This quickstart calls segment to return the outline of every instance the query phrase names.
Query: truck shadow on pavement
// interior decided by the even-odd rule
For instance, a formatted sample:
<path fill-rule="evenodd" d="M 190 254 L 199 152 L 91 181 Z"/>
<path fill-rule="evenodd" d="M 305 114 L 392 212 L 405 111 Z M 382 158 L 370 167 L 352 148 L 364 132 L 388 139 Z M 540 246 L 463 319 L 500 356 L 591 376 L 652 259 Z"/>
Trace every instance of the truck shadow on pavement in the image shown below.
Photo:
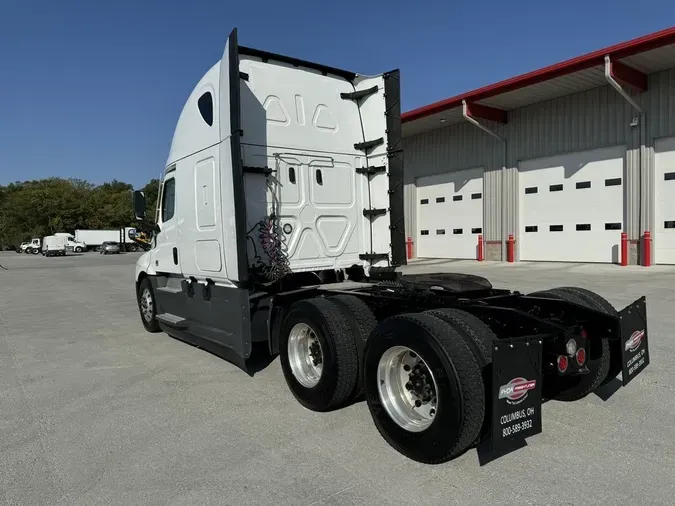
<path fill-rule="evenodd" d="M 604 401 L 609 400 L 622 386 L 622 381 L 615 377 L 610 381 L 606 384 L 600 387 L 594 392 L 597 397 Z"/>
<path fill-rule="evenodd" d="M 250 357 L 246 362 L 248 376 L 254 377 L 258 373 L 263 371 L 277 359 L 278 355 L 272 355 L 270 354 L 267 342 L 258 342 L 253 344 L 253 349 Z"/>

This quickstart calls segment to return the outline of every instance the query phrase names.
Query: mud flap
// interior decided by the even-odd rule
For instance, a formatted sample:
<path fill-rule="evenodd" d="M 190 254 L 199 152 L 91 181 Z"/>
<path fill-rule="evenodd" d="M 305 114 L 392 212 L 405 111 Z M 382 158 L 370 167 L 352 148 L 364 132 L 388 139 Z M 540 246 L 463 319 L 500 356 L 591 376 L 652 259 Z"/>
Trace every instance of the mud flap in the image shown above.
<path fill-rule="evenodd" d="M 649 363 L 648 337 L 646 311 L 646 297 L 641 297 L 631 304 L 619 312 L 619 316 L 621 335 L 622 377 L 623 386 L 625 386 L 641 372 Z"/>
<path fill-rule="evenodd" d="M 527 336 L 525 337 L 495 341 L 492 352 L 492 385 L 491 448 L 496 451 L 517 441 L 521 441 L 542 431 L 541 407 L 542 403 L 542 348 L 543 336 Z"/>

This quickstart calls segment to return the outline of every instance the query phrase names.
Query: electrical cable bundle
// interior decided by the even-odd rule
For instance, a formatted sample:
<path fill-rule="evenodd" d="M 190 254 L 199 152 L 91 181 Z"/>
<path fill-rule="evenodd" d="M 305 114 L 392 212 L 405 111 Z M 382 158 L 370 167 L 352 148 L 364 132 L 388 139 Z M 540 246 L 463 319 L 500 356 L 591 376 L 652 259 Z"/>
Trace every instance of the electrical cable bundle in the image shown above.
<path fill-rule="evenodd" d="M 266 185 L 272 197 L 272 207 L 269 215 L 261 220 L 247 232 L 247 239 L 251 240 L 254 251 L 254 262 L 252 269 L 255 274 L 261 277 L 264 283 L 273 283 L 279 281 L 292 272 L 290 268 L 290 262 L 286 253 L 285 237 L 280 228 L 276 212 L 278 205 L 278 181 L 270 174 L 266 174 Z M 258 241 L 267 258 L 264 262 L 256 247 L 256 243 L 251 234 L 257 227 Z M 272 173 L 279 171 L 279 155 L 275 153 L 275 169 Z"/>
<path fill-rule="evenodd" d="M 258 239 L 263 251 L 268 257 L 267 263 L 262 262 L 260 257 L 256 255 L 257 266 L 260 270 L 264 278 L 271 282 L 279 281 L 291 272 L 288 258 L 284 250 L 283 235 L 280 230 L 277 218 L 273 215 L 260 221 L 257 226 L 258 230 Z"/>

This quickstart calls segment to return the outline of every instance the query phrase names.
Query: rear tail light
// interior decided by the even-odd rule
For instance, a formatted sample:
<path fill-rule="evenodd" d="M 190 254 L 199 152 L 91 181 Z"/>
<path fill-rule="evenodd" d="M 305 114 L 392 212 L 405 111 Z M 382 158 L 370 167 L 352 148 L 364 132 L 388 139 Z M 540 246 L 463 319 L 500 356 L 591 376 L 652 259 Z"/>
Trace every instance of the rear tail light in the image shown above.
<path fill-rule="evenodd" d="M 576 353 L 576 360 L 579 366 L 585 365 L 584 364 L 586 360 L 586 353 L 584 348 L 579 348 Z"/>
<path fill-rule="evenodd" d="M 567 370 L 568 366 L 568 358 L 565 356 L 560 355 L 562 356 L 558 356 L 557 362 L 557 366 L 560 373 L 564 373 Z"/>

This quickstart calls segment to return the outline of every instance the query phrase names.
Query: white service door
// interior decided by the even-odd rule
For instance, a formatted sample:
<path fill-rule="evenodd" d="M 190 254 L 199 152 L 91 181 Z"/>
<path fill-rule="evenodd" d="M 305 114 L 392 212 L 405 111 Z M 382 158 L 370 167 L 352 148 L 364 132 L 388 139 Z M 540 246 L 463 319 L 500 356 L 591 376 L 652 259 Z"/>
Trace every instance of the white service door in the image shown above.
<path fill-rule="evenodd" d="M 426 258 L 477 259 L 478 235 L 483 233 L 483 168 L 467 170 L 419 178 L 417 180 L 417 236 L 416 241 L 417 257 Z"/>
<path fill-rule="evenodd" d="M 675 264 L 675 137 L 661 139 L 657 139 L 655 143 L 655 226 L 653 231 L 654 247 L 654 262 L 658 264 Z"/>
<path fill-rule="evenodd" d="M 516 241 L 520 260 L 607 263 L 619 261 L 620 234 L 624 229 L 624 170 L 625 146 L 572 153 L 533 160 L 522 161 L 519 165 L 519 233 Z"/>

